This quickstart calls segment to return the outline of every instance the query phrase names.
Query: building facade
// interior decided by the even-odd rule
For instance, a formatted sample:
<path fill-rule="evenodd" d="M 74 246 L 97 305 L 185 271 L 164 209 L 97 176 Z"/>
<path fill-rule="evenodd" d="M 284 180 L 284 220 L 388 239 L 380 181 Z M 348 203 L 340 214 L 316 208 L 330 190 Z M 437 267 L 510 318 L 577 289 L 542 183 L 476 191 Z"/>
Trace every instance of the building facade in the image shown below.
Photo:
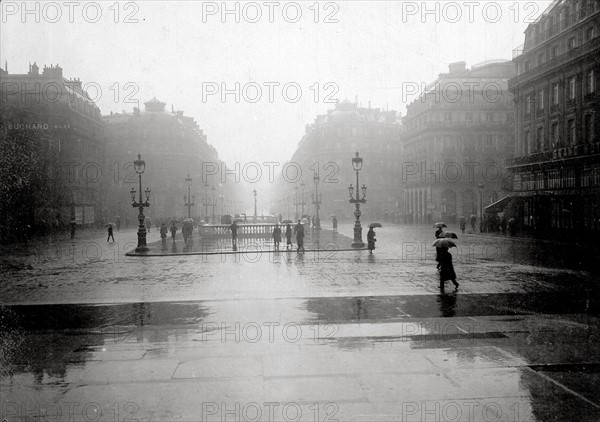
<path fill-rule="evenodd" d="M 404 222 L 424 223 L 439 220 L 455 222 L 461 217 L 482 216 L 483 207 L 500 199 L 505 195 L 508 187 L 505 161 L 512 153 L 514 139 L 514 107 L 512 94 L 507 91 L 508 79 L 515 75 L 513 62 L 500 60 L 479 64 L 467 70 L 465 61 L 450 64 L 448 73 L 440 74 L 438 79 L 427 86 L 419 97 L 407 106 L 407 113 L 403 120 L 402 143 L 403 147 L 402 180 L 404 184 Z"/>
<path fill-rule="evenodd" d="M 41 207 L 35 210 L 34 220 L 41 220 L 58 224 L 68 224 L 72 218 L 80 225 L 94 225 L 101 220 L 101 165 L 104 159 L 105 143 L 104 126 L 99 109 L 82 88 L 82 82 L 77 79 L 67 79 L 63 77 L 63 69 L 58 65 L 44 66 L 41 72 L 37 64 L 32 63 L 27 74 L 10 74 L 7 68 L 0 70 L 0 86 L 3 114 L 17 113 L 20 117 L 18 121 L 8 122 L 6 130 L 16 129 L 35 132 L 48 143 L 48 148 L 57 159 L 55 170 L 61 174 L 57 179 L 68 191 L 63 193 L 62 205 L 58 208 Z M 34 226 L 38 221 L 31 221 Z"/>
<path fill-rule="evenodd" d="M 326 114 L 317 116 L 314 122 L 306 126 L 306 131 L 290 161 L 286 166 L 290 168 L 288 180 L 280 180 L 277 194 L 279 211 L 284 215 L 291 206 L 293 219 L 296 209 L 295 204 L 298 200 L 298 213 L 302 215 L 302 190 L 304 190 L 305 214 L 314 215 L 313 196 L 316 192 L 313 175 L 318 174 L 320 179 L 318 189 L 322 197 L 320 217 L 327 220 L 333 213 L 340 219 L 353 219 L 354 208 L 349 203 L 348 184 L 356 184 L 356 176 L 352 166 L 352 159 L 358 151 L 364 162 L 360 175 L 359 183 L 367 185 L 367 202 L 361 208 L 364 218 L 374 221 L 379 220 L 396 220 L 402 196 L 402 186 L 400 182 L 400 148 L 399 139 L 401 124 L 398 112 L 382 110 L 378 108 L 364 107 L 346 100 L 338 104 Z M 301 169 L 302 180 L 296 180 L 296 167 Z M 304 188 L 300 185 L 304 181 Z"/>
<path fill-rule="evenodd" d="M 122 223 L 128 225 L 137 224 L 137 209 L 132 209 L 130 192 L 131 188 L 138 190 L 138 177 L 133 168 L 133 163 L 139 152 L 146 163 L 145 172 L 142 177 L 143 189 L 150 188 L 150 206 L 144 213 L 152 220 L 188 217 L 188 209 L 183 197 L 188 195 L 186 179 L 189 175 L 192 180 L 189 192 L 193 200 L 189 212 L 193 218 L 213 221 L 213 215 L 218 216 L 224 209 L 226 200 L 232 200 L 232 195 L 227 184 L 220 183 L 220 172 L 212 171 L 222 165 L 215 148 L 207 143 L 207 137 L 192 117 L 184 116 L 182 111 L 165 111 L 165 103 L 155 98 L 145 103 L 144 111 L 136 108 L 130 113 L 113 113 L 103 116 L 107 129 L 108 142 L 104 168 L 108 170 L 105 205 L 107 214 L 113 218 L 119 217 Z M 215 173 L 203 178 L 203 165 L 205 171 L 209 165 L 211 170 L 204 173 Z"/>
<path fill-rule="evenodd" d="M 600 2 L 589 0 L 556 0 L 525 32 L 525 43 L 514 51 L 514 60 L 518 73 L 509 83 L 509 89 L 514 93 L 517 111 L 516 150 L 514 159 L 508 164 L 513 174 L 513 211 L 520 227 L 527 233 L 538 235 L 563 233 L 577 237 L 583 234 L 597 236 L 600 229 L 600 143 L 598 118 L 597 114 L 599 109 L 598 76 L 600 72 Z"/>

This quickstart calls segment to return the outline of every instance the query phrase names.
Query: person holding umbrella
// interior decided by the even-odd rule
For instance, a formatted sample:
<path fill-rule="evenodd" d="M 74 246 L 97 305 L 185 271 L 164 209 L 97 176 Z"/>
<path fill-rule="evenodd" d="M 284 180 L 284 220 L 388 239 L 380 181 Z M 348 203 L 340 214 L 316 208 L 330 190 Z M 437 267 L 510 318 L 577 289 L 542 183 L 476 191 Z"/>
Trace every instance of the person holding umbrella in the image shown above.
<path fill-rule="evenodd" d="M 440 271 L 439 278 L 440 276 L 440 289 L 443 294 L 446 280 L 451 280 L 457 291 L 460 284 L 456 280 L 456 276 L 452 262 L 452 256 L 449 251 L 449 248 L 456 247 L 456 244 L 448 238 L 442 238 L 435 241 L 433 245 L 439 248 L 439 264 L 438 264 Z"/>
<path fill-rule="evenodd" d="M 164 222 L 163 222 L 160 227 L 160 234 L 162 242 L 162 246 L 166 249 L 167 228 Z"/>
<path fill-rule="evenodd" d="M 372 252 L 375 248 L 375 242 L 377 241 L 375 238 L 376 233 L 374 232 L 374 228 L 380 228 L 383 226 L 379 223 L 371 223 L 369 226 L 369 230 L 367 234 L 367 239 L 368 249 L 371 254 L 372 254 Z"/>

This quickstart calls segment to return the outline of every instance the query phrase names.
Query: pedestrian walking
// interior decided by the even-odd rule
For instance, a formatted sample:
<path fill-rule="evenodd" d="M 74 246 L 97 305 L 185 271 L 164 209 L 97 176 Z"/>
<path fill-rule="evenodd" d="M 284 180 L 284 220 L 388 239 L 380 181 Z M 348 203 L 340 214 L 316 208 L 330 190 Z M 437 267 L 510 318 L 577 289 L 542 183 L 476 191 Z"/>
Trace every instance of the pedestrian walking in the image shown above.
<path fill-rule="evenodd" d="M 117 231 L 120 231 L 121 221 L 119 216 L 117 216 L 116 219 L 116 225 Z"/>
<path fill-rule="evenodd" d="M 376 243 L 375 234 L 373 227 L 370 227 L 368 233 L 367 232 L 368 249 L 371 254 L 372 254 L 372 252 L 375 248 L 375 241 Z"/>
<path fill-rule="evenodd" d="M 70 238 L 74 240 L 76 228 L 76 222 L 75 220 L 71 220 L 70 223 Z"/>
<path fill-rule="evenodd" d="M 232 240 L 233 250 L 237 250 L 237 225 L 236 221 L 232 221 L 234 222 L 230 225 L 231 234 L 232 236 Z"/>
<path fill-rule="evenodd" d="M 279 250 L 279 246 L 281 241 L 282 233 L 281 229 L 279 225 L 280 224 L 276 224 L 273 230 L 272 237 L 273 235 L 274 244 L 274 248 L 275 250 Z"/>
<path fill-rule="evenodd" d="M 112 224 L 109 224 L 108 227 L 108 233 L 107 242 L 109 242 L 112 237 L 113 244 L 114 242 L 113 228 Z"/>
<path fill-rule="evenodd" d="M 337 232 L 338 226 L 338 221 L 336 217 L 337 216 L 333 216 L 332 220 L 333 230 L 335 232 Z"/>
<path fill-rule="evenodd" d="M 462 233 L 464 233 L 466 228 L 466 219 L 463 217 L 461 217 L 460 220 L 460 228 Z"/>
<path fill-rule="evenodd" d="M 295 227 L 294 230 L 294 234 L 296 235 L 297 247 L 297 252 L 301 252 L 299 251 L 305 252 L 304 243 L 304 235 L 305 237 L 304 227 L 300 219 L 298 222 Z"/>
<path fill-rule="evenodd" d="M 175 242 L 176 235 L 177 231 L 177 228 L 174 221 L 173 223 L 172 221 L 172 225 L 170 229 L 172 240 L 174 244 Z"/>
<path fill-rule="evenodd" d="M 458 289 L 459 285 L 456 280 L 456 275 L 453 267 L 452 260 L 452 256 L 448 248 L 440 248 L 439 258 L 440 272 L 440 290 L 444 293 L 445 283 L 446 280 L 451 280 L 454 285 L 456 290 Z"/>
<path fill-rule="evenodd" d="M 292 246 L 292 231 L 291 227 L 289 223 L 287 223 L 286 226 L 286 230 L 285 234 L 286 238 L 286 250 L 289 250 Z"/>
<path fill-rule="evenodd" d="M 160 227 L 160 234 L 162 242 L 162 246 L 166 249 L 167 245 L 166 246 L 167 231 L 168 231 L 166 226 L 163 221 Z"/>

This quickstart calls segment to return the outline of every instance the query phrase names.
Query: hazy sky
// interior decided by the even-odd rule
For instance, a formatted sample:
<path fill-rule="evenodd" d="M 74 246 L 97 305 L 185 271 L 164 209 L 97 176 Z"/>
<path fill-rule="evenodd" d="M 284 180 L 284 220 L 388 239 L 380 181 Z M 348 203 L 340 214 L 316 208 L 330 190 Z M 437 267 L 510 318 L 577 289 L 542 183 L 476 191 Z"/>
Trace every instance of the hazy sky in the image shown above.
<path fill-rule="evenodd" d="M 0 56 L 2 64 L 7 60 L 10 73 L 27 73 L 29 61 L 39 65 L 60 63 L 67 78 L 78 77 L 85 83 L 104 114 L 131 109 L 134 105 L 125 100 L 144 102 L 154 96 L 195 118 L 223 159 L 229 163 L 255 161 L 285 161 L 290 158 L 304 132 L 304 126 L 332 107 L 324 98 L 359 100 L 362 105 L 400 110 L 415 97 L 403 95 L 403 85 L 428 83 L 447 70 L 447 63 L 465 60 L 469 66 L 487 60 L 512 57 L 512 49 L 523 43 L 523 32 L 527 25 L 549 5 L 549 1 L 448 2 L 372 1 L 304 2 L 204 2 L 197 1 L 75 2 L 73 6 L 60 2 L 26 2 L 31 13 L 23 15 L 22 2 L 2 1 Z M 239 104 L 232 92 L 222 99 L 220 92 L 210 95 L 216 88 L 234 90 L 239 82 Z M 234 13 L 222 15 L 225 6 Z M 256 100 L 258 86 L 263 96 Z M 235 8 L 240 12 L 236 23 Z M 286 94 L 281 90 L 288 83 Z"/>

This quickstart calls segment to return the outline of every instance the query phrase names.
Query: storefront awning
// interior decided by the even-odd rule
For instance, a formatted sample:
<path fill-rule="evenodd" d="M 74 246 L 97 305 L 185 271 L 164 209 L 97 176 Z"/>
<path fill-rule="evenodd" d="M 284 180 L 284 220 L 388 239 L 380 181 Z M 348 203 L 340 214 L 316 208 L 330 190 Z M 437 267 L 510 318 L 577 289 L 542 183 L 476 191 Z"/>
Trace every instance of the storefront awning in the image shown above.
<path fill-rule="evenodd" d="M 507 196 L 485 207 L 485 213 L 503 212 L 506 207 L 513 198 L 513 196 Z"/>

